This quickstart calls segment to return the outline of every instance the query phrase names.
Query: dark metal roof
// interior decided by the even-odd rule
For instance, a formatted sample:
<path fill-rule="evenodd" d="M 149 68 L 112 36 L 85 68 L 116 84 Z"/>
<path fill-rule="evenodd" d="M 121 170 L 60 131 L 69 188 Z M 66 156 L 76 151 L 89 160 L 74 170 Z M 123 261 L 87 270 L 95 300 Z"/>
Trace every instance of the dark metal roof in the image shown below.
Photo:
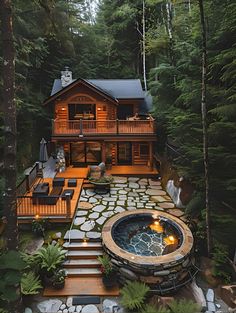
<path fill-rule="evenodd" d="M 151 96 L 144 92 L 142 88 L 141 81 L 138 79 L 86 79 L 88 80 L 83 80 L 93 86 L 97 89 L 101 91 L 115 99 L 143 99 L 143 101 L 140 108 L 142 112 L 147 112 L 151 110 L 152 104 L 152 100 Z M 63 89 L 60 79 L 56 79 L 55 78 L 50 97 L 59 92 Z M 77 80 L 73 80 L 72 83 L 73 83 Z"/>
<path fill-rule="evenodd" d="M 144 93 L 139 79 L 91 79 L 87 80 L 84 80 L 101 90 L 110 95 L 114 98 L 121 99 L 140 99 L 144 98 Z M 60 79 L 55 79 L 51 93 L 51 96 L 58 92 L 63 89 L 62 88 L 61 81 Z M 75 81 L 74 79 L 73 82 Z"/>

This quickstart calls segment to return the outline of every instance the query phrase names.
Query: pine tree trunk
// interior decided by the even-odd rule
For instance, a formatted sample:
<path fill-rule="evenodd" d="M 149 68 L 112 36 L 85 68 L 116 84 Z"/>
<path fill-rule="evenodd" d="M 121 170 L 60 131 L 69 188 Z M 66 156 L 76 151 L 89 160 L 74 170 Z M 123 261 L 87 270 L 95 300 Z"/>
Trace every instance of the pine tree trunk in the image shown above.
<path fill-rule="evenodd" d="M 11 0 L 1 0 L 0 3 L 1 25 L 2 39 L 2 48 L 3 62 L 2 66 L 3 70 L 3 96 L 2 94 L 3 102 L 4 124 L 4 154 L 3 158 L 4 168 L 4 194 L 3 218 L 6 223 L 6 227 L 3 234 L 6 244 L 6 249 L 9 251 L 18 249 L 18 232 L 17 221 L 16 198 L 16 108 L 14 98 L 15 71 L 14 48 L 12 22 L 12 17 Z M 13 303 L 9 303 L 9 312 L 18 313 L 22 311 L 21 300 L 19 296 L 19 299 Z M 16 288 L 16 293 L 20 293 L 19 284 Z"/>
<path fill-rule="evenodd" d="M 144 87 L 145 91 L 147 91 L 147 87 L 146 70 L 146 38 L 145 15 L 145 4 L 144 0 L 143 1 L 143 16 L 142 20 L 143 18 L 142 24 L 143 28 L 142 35 L 143 39 L 142 42 L 143 50 L 142 48 L 143 52 L 143 71 Z"/>
<path fill-rule="evenodd" d="M 209 191 L 209 166 L 208 147 L 208 143 L 207 120 L 206 96 L 206 90 L 207 68 L 207 48 L 206 29 L 205 18 L 204 13 L 203 0 L 198 0 L 199 5 L 201 22 L 202 34 L 202 85 L 201 108 L 202 119 L 203 137 L 203 151 L 204 159 L 205 181 L 205 195 L 206 217 L 206 221 L 207 243 L 207 247 L 208 257 L 211 253 L 212 244 L 211 233 L 210 221 L 211 223 L 210 216 Z"/>

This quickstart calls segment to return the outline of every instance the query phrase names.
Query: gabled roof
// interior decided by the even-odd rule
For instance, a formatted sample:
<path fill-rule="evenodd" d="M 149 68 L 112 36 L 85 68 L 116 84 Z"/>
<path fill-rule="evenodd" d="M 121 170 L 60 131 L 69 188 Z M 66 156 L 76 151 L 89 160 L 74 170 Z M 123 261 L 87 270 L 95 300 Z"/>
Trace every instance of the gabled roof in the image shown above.
<path fill-rule="evenodd" d="M 72 83 L 63 88 L 61 83 L 61 79 L 56 79 L 55 78 L 50 97 L 43 103 L 45 104 L 50 102 L 74 86 L 79 82 L 82 82 L 91 88 L 95 90 L 101 94 L 107 97 L 114 102 L 118 103 L 118 99 L 138 99 L 143 100 L 140 105 L 141 111 L 145 112 L 150 111 L 152 105 L 152 101 L 151 96 L 143 91 L 140 79 L 81 79 L 73 80 Z"/>
<path fill-rule="evenodd" d="M 54 82 L 51 94 L 49 98 L 44 101 L 44 104 L 47 104 L 54 100 L 65 92 L 69 90 L 73 87 L 77 85 L 79 83 L 86 85 L 92 89 L 94 89 L 96 92 L 101 94 L 105 97 L 118 104 L 118 100 L 112 96 L 112 95 L 98 87 L 94 85 L 87 80 L 81 79 L 73 80 L 72 83 L 69 84 L 63 88 L 61 84 L 61 80 L 57 79 Z"/>
<path fill-rule="evenodd" d="M 86 81 L 94 86 L 99 89 L 106 92 L 108 94 L 115 98 L 120 99 L 140 99 L 144 98 L 144 93 L 139 79 L 84 79 L 84 81 Z M 51 93 L 51 96 L 65 88 L 62 87 L 60 79 L 55 79 L 54 82 Z M 75 81 L 77 80 L 73 80 L 72 85 Z"/>

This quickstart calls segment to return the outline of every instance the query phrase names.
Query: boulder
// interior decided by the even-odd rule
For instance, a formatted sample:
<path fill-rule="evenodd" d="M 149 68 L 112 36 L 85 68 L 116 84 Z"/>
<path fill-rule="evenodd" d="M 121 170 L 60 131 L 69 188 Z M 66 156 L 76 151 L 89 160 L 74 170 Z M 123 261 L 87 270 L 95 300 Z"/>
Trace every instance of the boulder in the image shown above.
<path fill-rule="evenodd" d="M 57 313 L 62 303 L 62 301 L 57 299 L 50 299 L 41 302 L 37 304 L 37 307 L 40 313 Z"/>
<path fill-rule="evenodd" d="M 123 267 L 121 267 L 119 271 L 121 275 L 130 280 L 138 280 L 138 276 L 133 272 L 130 270 Z"/>
<path fill-rule="evenodd" d="M 206 295 L 206 297 L 207 301 L 212 302 L 214 302 L 214 293 L 213 289 L 208 289 Z"/>
<path fill-rule="evenodd" d="M 118 309 L 119 307 L 118 303 L 115 301 L 109 299 L 105 299 L 103 302 L 103 312 L 110 313 L 111 313 L 115 312 L 115 308 L 117 308 Z M 118 311 L 120 312 L 120 310 L 118 310 Z"/>
<path fill-rule="evenodd" d="M 99 313 L 99 312 L 98 308 L 94 305 L 85 305 L 82 310 L 81 313 Z"/>
<path fill-rule="evenodd" d="M 33 313 L 32 309 L 28 307 L 26 307 L 24 313 Z"/>
<path fill-rule="evenodd" d="M 80 313 L 82 309 L 82 306 L 81 305 L 77 305 L 76 307 L 76 311 L 74 312 Z"/>
<path fill-rule="evenodd" d="M 171 273 L 170 270 L 162 270 L 164 271 L 160 271 L 154 272 L 154 276 L 165 276 L 170 274 Z"/>
<path fill-rule="evenodd" d="M 214 302 L 207 302 L 207 305 L 208 311 L 212 312 L 216 312 L 216 308 Z"/>
<path fill-rule="evenodd" d="M 73 298 L 72 297 L 68 297 L 66 303 L 67 307 L 71 307 L 73 302 Z"/>
<path fill-rule="evenodd" d="M 193 281 L 190 285 L 191 291 L 195 299 L 196 303 L 200 305 L 201 307 L 201 308 L 205 310 L 207 306 L 205 297 L 202 289 L 197 285 L 195 281 Z"/>

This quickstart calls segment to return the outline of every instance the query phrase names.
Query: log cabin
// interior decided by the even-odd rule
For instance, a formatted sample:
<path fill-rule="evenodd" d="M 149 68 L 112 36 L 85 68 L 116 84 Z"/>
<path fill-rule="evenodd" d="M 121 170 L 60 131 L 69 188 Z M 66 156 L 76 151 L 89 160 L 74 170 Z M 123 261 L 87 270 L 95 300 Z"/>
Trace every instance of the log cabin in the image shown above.
<path fill-rule="evenodd" d="M 73 79 L 71 71 L 67 68 L 61 72 L 61 79 L 55 79 L 50 96 L 43 104 L 51 107 L 54 115 L 52 129 L 52 141 L 58 147 L 62 146 L 65 152 L 67 165 L 83 167 L 92 164 L 97 164 L 102 161 L 107 164 L 116 165 L 148 165 L 151 169 L 153 166 L 153 147 L 157 139 L 155 131 L 155 121 L 149 113 L 151 104 L 151 98 L 143 91 L 140 79 Z"/>

